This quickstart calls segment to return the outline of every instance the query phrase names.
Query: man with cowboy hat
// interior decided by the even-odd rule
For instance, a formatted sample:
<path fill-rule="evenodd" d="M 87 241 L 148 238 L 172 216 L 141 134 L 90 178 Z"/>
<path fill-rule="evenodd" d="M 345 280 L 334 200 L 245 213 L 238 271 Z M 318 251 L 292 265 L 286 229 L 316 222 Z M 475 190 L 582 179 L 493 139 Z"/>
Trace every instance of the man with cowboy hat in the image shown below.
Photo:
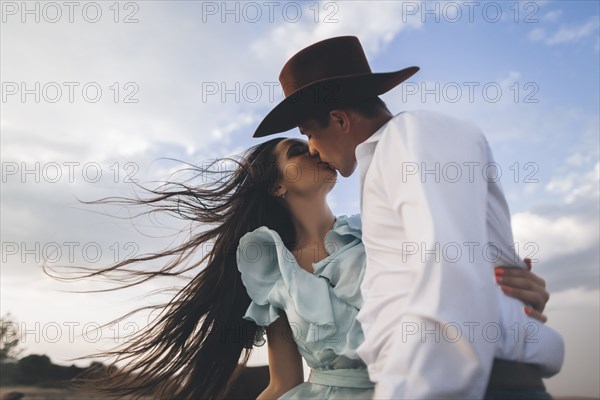
<path fill-rule="evenodd" d="M 310 153 L 348 178 L 359 165 L 360 173 L 363 240 L 367 256 L 366 272 L 361 288 L 365 302 L 357 317 L 366 337 L 357 352 L 367 365 L 370 378 L 375 384 L 374 398 L 489 398 L 503 390 L 514 390 L 510 393 L 547 396 L 541 377 L 554 375 L 560 370 L 564 356 L 564 343 L 558 333 L 524 313 L 521 302 L 504 294 L 491 278 L 494 262 L 509 266 L 527 268 L 515 251 L 507 203 L 498 181 L 489 175 L 493 157 L 485 137 L 475 125 L 443 114 L 425 111 L 402 112 L 394 116 L 378 97 L 412 76 L 420 69 L 414 66 L 388 73 L 372 73 L 359 40 L 350 35 L 320 41 L 298 52 L 284 65 L 279 78 L 286 97 L 260 123 L 252 137 L 261 137 L 297 128 L 307 137 Z"/>

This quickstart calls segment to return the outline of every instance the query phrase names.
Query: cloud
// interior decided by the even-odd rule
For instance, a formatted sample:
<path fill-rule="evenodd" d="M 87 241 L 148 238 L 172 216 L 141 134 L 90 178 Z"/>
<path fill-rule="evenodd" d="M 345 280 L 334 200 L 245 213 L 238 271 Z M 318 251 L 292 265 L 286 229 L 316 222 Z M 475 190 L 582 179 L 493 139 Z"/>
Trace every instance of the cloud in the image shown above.
<path fill-rule="evenodd" d="M 402 15 L 406 1 L 358 1 L 356 2 L 345 2 L 325 3 L 335 7 L 329 10 L 331 18 L 319 24 L 310 22 L 314 15 L 308 12 L 304 13 L 306 24 L 282 24 L 274 27 L 266 36 L 255 41 L 251 47 L 262 60 L 276 66 L 282 66 L 285 60 L 302 48 L 316 42 L 333 36 L 352 35 L 359 37 L 368 57 L 372 57 L 377 54 L 403 30 L 418 29 L 423 25 L 418 15 Z M 364 23 L 364 21 L 376 21 L 376 23 Z"/>
<path fill-rule="evenodd" d="M 529 40 L 534 41 L 540 41 L 544 39 L 546 35 L 545 30 L 542 28 L 536 28 L 531 31 L 530 32 L 528 36 Z"/>
<path fill-rule="evenodd" d="M 562 10 L 552 10 L 554 11 L 549 11 L 544 14 L 541 18 L 544 22 L 555 22 L 561 17 L 563 13 Z"/>
<path fill-rule="evenodd" d="M 591 154 L 584 154 L 581 152 L 576 152 L 570 156 L 566 159 L 566 163 L 571 166 L 575 167 L 579 167 L 587 163 L 590 163 L 592 159 Z"/>
<path fill-rule="evenodd" d="M 526 249 L 531 253 L 521 255 L 539 259 L 543 274 L 553 291 L 557 292 L 578 287 L 597 288 L 599 283 L 600 271 L 598 271 L 600 234 L 598 229 L 600 225 L 599 208 L 600 194 L 599 187 L 599 163 L 597 163 L 584 175 L 570 174 L 552 179 L 545 187 L 546 192 L 559 193 L 563 202 L 537 206 L 528 211 L 514 214 L 512 220 L 515 241 L 522 244 L 518 247 L 522 250 L 527 243 L 532 244 Z"/>
<path fill-rule="evenodd" d="M 231 132 L 249 129 L 258 119 L 252 104 L 244 99 L 222 98 L 221 93 L 207 96 L 207 84 L 228 82 L 230 88 L 237 82 L 255 81 L 261 77 L 252 74 L 261 66 L 254 62 L 252 54 L 242 40 L 231 40 L 231 35 L 244 36 L 243 32 L 257 24 L 240 24 L 229 26 L 216 19 L 199 24 L 200 3 L 181 3 L 147 2 L 140 6 L 139 22 L 134 24 L 114 24 L 111 18 L 104 18 L 98 24 L 70 23 L 64 19 L 57 23 L 21 23 L 12 19 L 2 26 L 2 65 L 3 85 L 14 83 L 19 92 L 3 101 L 2 130 L 2 156 L 13 161 L 84 160 L 102 161 L 118 155 L 132 159 L 140 156 L 167 139 L 172 146 L 179 146 L 189 155 L 214 146 L 226 145 Z M 83 88 L 87 83 L 100 88 L 99 100 L 95 102 L 86 97 Z M 75 82 L 72 102 L 66 82 Z M 28 94 L 23 102 L 22 89 L 33 90 L 37 94 Z M 56 103 L 49 101 L 59 90 L 61 95 Z M 238 68 L 242 59 L 247 68 Z"/>
<path fill-rule="evenodd" d="M 537 249 L 539 246 L 539 252 L 532 250 L 532 254 L 535 254 L 539 259 L 547 260 L 574 253 L 581 252 L 598 243 L 597 225 L 576 216 L 564 216 L 557 218 L 551 218 L 530 212 L 518 213 L 513 216 L 513 227 L 515 231 L 516 241 L 520 243 L 535 243 Z"/>
<path fill-rule="evenodd" d="M 549 33 L 543 28 L 538 28 L 531 30 L 528 36 L 529 40 L 536 42 L 541 41 L 550 46 L 560 44 L 579 42 L 580 40 L 597 32 L 599 28 L 598 15 L 590 18 L 587 22 L 574 26 L 562 26 L 553 33 Z"/>
<path fill-rule="evenodd" d="M 594 168 L 583 175 L 578 173 L 571 173 L 564 177 L 556 178 L 550 181 L 546 186 L 546 191 L 560 194 L 564 196 L 564 202 L 567 204 L 572 204 L 580 198 L 599 198 L 599 190 L 598 183 L 600 180 L 600 163 L 596 163 Z M 573 156 L 571 156 L 567 159 L 567 163 L 574 162 Z"/>
<path fill-rule="evenodd" d="M 32 95 L 21 101 L 22 89 L 3 104 L 2 128 L 3 132 L 2 156 L 16 161 L 85 160 L 103 161 L 115 155 L 133 158 L 141 155 L 168 137 L 171 145 L 183 147 L 185 154 L 192 155 L 216 144 L 231 146 L 230 136 L 240 132 L 251 131 L 266 109 L 281 100 L 281 90 L 274 88 L 280 68 L 292 53 L 313 42 L 332 36 L 350 34 L 359 36 L 368 54 L 376 55 L 403 30 L 420 28 L 418 16 L 407 17 L 406 22 L 399 21 L 403 3 L 382 1 L 377 3 L 359 2 L 302 3 L 302 21 L 277 20 L 257 23 L 222 23 L 218 15 L 204 20 L 199 3 L 179 3 L 149 2 L 140 7 L 139 24 L 114 24 L 109 17 L 96 24 L 70 24 L 63 19 L 59 23 L 22 24 L 12 20 L 3 25 L 2 46 L 3 50 L 2 71 L 4 81 L 31 89 L 40 82 L 41 101 L 36 103 Z M 103 94 L 97 103 L 83 99 L 83 86 L 88 83 L 98 84 Z M 66 99 L 69 89 L 64 82 L 76 82 L 74 103 Z M 56 87 L 63 92 L 59 102 L 51 103 L 46 100 Z M 129 94 L 138 103 L 124 103 L 124 97 Z M 119 90 L 119 102 L 113 100 Z M 231 41 L 232 37 L 249 39 Z M 365 24 L 364 19 L 378 22 Z M 33 111 L 37 118 L 30 118 Z"/>

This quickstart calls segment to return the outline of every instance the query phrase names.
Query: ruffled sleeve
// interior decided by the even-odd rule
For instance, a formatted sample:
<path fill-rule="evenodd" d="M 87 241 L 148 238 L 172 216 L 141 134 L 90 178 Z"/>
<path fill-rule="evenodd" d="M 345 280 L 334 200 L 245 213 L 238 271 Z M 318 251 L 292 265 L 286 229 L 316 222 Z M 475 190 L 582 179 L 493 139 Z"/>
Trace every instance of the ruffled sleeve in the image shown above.
<path fill-rule="evenodd" d="M 275 231 L 263 226 L 243 236 L 240 240 L 237 251 L 237 264 L 244 284 L 252 301 L 243 318 L 254 322 L 260 326 L 268 326 L 279 317 L 279 310 L 285 310 L 291 323 L 301 324 L 306 321 L 312 327 L 308 329 L 301 329 L 301 340 L 305 342 L 317 342 L 323 334 L 311 331 L 316 326 L 336 323 L 333 309 L 338 305 L 339 300 L 334 296 L 328 279 L 313 274 L 301 268 L 298 264 L 294 256 L 285 246 L 279 234 Z"/>
<path fill-rule="evenodd" d="M 316 274 L 329 280 L 337 297 L 358 309 L 362 308 L 363 298 L 360 287 L 365 273 L 366 257 L 362 237 L 362 227 L 360 213 L 348 217 L 344 215 L 337 218 L 334 228 L 325 235 L 325 245 L 331 255 L 320 262 L 313 265 Z"/>
<path fill-rule="evenodd" d="M 237 250 L 237 265 L 251 301 L 242 319 L 253 322 L 260 327 L 254 338 L 254 346 L 262 346 L 265 342 L 264 338 L 265 328 L 277 319 L 283 310 L 286 315 L 295 341 L 300 352 L 312 368 L 334 365 L 341 357 L 345 360 L 360 360 L 355 350 L 365 338 L 356 317 L 363 302 L 359 287 L 364 274 L 365 256 L 361 238 L 361 224 L 359 215 L 349 217 L 343 216 L 336 219 L 333 229 L 326 234 L 324 244 L 329 256 L 313 265 L 312 273 L 301 267 L 292 253 L 287 249 L 278 233 L 264 226 L 246 234 L 240 240 Z"/>
<path fill-rule="evenodd" d="M 277 290 L 282 283 L 282 276 L 275 258 L 272 253 L 272 246 L 269 246 L 269 233 L 267 227 L 260 227 L 254 231 L 247 233 L 240 240 L 236 254 L 238 270 L 240 271 L 242 281 L 252 301 L 243 318 L 254 322 L 259 326 L 268 326 L 279 317 L 279 309 L 283 309 L 283 305 L 278 302 Z"/>

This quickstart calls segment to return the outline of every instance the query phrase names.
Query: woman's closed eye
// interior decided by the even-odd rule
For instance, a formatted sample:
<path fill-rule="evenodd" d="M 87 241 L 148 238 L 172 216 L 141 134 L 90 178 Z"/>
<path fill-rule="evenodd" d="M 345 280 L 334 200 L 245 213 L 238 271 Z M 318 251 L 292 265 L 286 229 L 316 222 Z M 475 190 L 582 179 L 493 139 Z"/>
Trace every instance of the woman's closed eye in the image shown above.
<path fill-rule="evenodd" d="M 288 152 L 288 157 L 292 157 L 297 156 L 304 154 L 308 152 L 308 146 L 304 144 L 296 144 L 298 145 L 293 145 Z"/>

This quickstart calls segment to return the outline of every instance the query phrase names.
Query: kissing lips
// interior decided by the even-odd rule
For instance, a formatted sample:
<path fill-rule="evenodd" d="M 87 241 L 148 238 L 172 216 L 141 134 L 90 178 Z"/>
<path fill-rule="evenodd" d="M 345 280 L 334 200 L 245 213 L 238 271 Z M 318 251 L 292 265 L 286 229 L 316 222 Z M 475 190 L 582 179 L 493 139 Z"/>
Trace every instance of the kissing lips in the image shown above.
<path fill-rule="evenodd" d="M 334 167 L 333 167 L 328 163 L 322 161 L 318 163 L 323 166 L 327 169 L 334 171 L 336 171 Z"/>

